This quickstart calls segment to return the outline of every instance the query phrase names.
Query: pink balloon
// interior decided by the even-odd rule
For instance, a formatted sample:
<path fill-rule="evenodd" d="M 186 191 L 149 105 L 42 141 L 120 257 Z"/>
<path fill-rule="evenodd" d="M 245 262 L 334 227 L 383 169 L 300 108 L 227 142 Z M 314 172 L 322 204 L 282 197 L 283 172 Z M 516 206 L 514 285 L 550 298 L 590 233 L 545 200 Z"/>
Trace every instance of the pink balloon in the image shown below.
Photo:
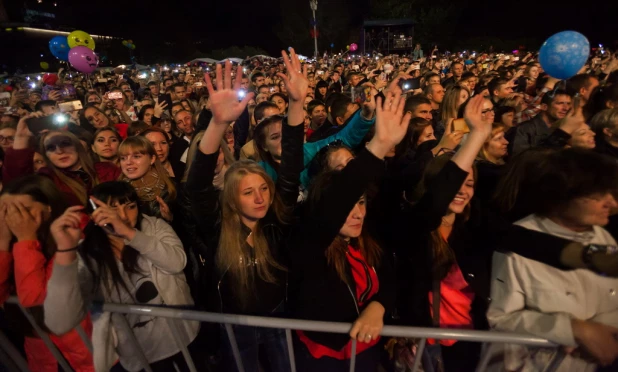
<path fill-rule="evenodd" d="M 99 59 L 94 52 L 94 51 L 84 46 L 75 46 L 69 51 L 68 60 L 73 67 L 80 72 L 88 74 L 94 72 L 98 66 L 99 62 Z"/>
<path fill-rule="evenodd" d="M 351 45 L 350 43 L 350 51 L 356 51 L 358 49 L 358 45 L 356 43 L 352 43 Z"/>

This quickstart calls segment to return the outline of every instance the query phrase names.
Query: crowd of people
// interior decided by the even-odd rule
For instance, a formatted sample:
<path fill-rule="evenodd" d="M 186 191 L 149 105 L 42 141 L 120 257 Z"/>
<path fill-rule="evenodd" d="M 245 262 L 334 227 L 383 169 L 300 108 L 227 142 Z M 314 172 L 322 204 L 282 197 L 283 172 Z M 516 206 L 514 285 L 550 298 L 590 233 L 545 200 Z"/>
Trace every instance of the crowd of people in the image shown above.
<path fill-rule="evenodd" d="M 233 66 L 231 62 L 171 69 L 161 67 L 149 73 L 120 69 L 90 77 L 61 71 L 34 82 L 14 78 L 0 88 L 12 96 L 1 115 L 0 274 L 0 328 L 26 356 L 31 371 L 58 371 L 57 361 L 15 305 L 4 301 L 15 294 L 75 371 L 142 371 L 139 348 L 153 371 L 189 370 L 182 353 L 188 350 L 198 371 L 237 371 L 233 349 L 223 325 L 99 311 L 97 302 L 172 307 L 222 313 L 351 323 L 349 334 L 294 331 L 292 337 L 297 371 L 348 371 L 352 353 L 356 351 L 356 371 L 409 371 L 418 357 L 425 371 L 473 371 L 483 356 L 489 358 L 488 371 L 618 371 L 618 245 L 618 59 L 594 54 L 578 74 L 563 82 L 546 74 L 535 55 L 472 54 L 440 55 L 435 49 L 427 59 L 417 51 L 409 56 L 332 56 L 302 63 L 292 48 L 278 60 L 252 60 Z M 417 355 L 419 339 L 380 337 L 384 324 L 452 329 L 493 330 L 537 336 L 558 344 L 556 348 L 429 339 L 423 354 Z M 291 372 L 285 330 L 235 324 L 233 330 L 245 371 Z M 82 342 L 78 326 L 92 339 L 93 352 Z"/>

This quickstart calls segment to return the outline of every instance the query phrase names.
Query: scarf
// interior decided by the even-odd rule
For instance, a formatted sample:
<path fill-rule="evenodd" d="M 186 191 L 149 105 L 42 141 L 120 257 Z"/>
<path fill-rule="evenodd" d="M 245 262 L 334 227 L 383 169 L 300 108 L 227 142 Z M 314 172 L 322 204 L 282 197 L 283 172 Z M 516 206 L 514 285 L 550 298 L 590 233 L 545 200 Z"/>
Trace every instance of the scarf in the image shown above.
<path fill-rule="evenodd" d="M 156 196 L 161 196 L 162 192 L 166 189 L 166 185 L 155 170 L 151 170 L 145 175 L 139 179 L 135 180 L 126 179 L 135 189 L 139 198 L 143 202 L 148 202 L 156 200 Z"/>

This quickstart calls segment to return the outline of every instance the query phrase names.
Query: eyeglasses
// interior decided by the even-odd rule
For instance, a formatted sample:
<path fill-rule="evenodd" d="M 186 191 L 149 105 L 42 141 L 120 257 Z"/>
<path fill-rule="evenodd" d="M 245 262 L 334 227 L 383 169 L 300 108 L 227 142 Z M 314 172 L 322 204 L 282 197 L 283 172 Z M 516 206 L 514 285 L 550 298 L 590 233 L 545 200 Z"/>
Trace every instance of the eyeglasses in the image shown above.
<path fill-rule="evenodd" d="M 44 148 L 46 152 L 54 152 L 58 149 L 64 149 L 75 146 L 73 144 L 73 143 L 70 138 L 66 137 L 59 136 L 55 136 L 50 139 L 48 143 L 45 144 Z"/>
<path fill-rule="evenodd" d="M 484 115 L 488 113 L 495 113 L 495 109 L 493 108 L 489 109 L 486 109 L 482 111 L 483 116 Z"/>
<path fill-rule="evenodd" d="M 0 134 L 0 142 L 5 142 L 3 141 L 12 142 L 14 141 L 14 136 L 1 136 Z"/>

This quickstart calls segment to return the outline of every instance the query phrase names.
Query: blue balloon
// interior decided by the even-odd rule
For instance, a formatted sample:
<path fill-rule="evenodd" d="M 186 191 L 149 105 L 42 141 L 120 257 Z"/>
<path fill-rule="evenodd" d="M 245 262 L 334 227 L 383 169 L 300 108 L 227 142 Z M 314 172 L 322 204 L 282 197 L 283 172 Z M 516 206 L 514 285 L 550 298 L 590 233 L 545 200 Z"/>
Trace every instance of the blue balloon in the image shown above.
<path fill-rule="evenodd" d="M 334 48 L 334 43 L 331 43 L 330 47 L 333 48 Z"/>
<path fill-rule="evenodd" d="M 66 36 L 56 36 L 50 40 L 49 45 L 50 50 L 53 56 L 63 61 L 68 61 L 68 56 L 70 49 L 68 45 L 68 41 Z"/>
<path fill-rule="evenodd" d="M 539 61 L 544 70 L 551 76 L 555 78 L 565 80 L 577 74 L 580 69 L 584 66 L 588 59 L 590 54 L 590 45 L 588 39 L 580 33 L 573 31 L 564 31 L 553 35 L 545 41 L 541 47 L 539 54 Z"/>

